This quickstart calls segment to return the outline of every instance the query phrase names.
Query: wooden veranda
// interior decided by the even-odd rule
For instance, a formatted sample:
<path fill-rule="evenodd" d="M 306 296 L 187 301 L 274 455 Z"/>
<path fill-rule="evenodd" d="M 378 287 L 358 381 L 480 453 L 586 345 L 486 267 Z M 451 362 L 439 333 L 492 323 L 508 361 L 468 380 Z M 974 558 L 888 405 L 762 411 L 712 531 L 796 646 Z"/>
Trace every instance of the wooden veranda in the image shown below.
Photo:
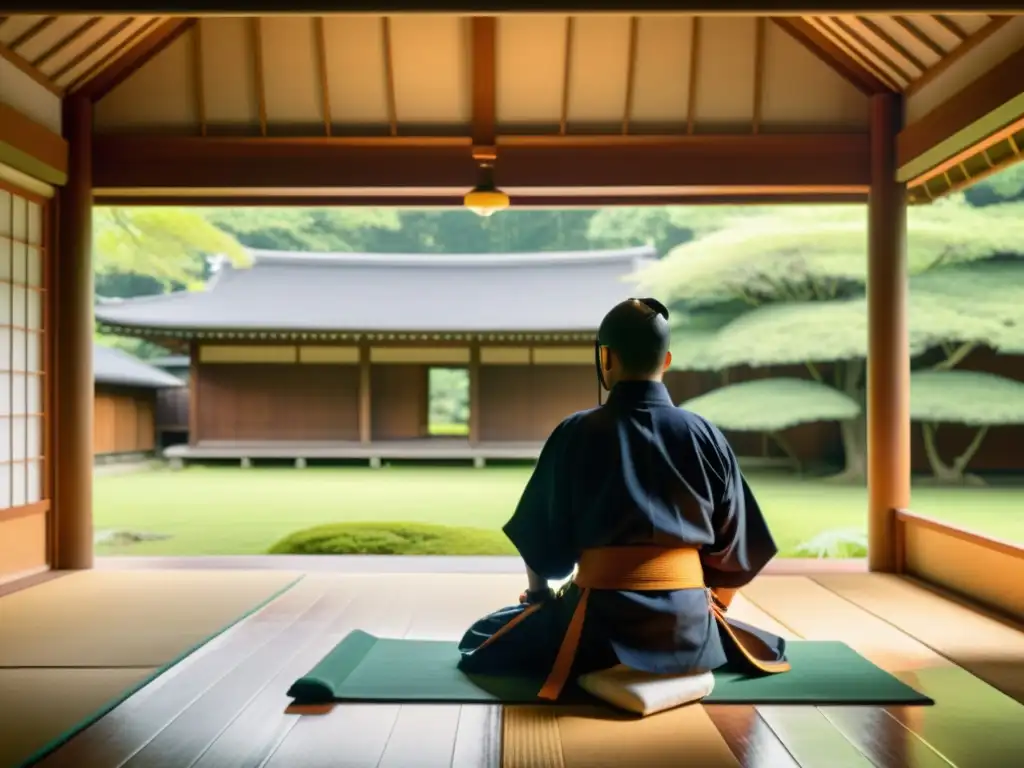
<path fill-rule="evenodd" d="M 10 336 L 12 394 L 1 415 L 26 436 L 2 465 L 11 492 L 0 510 L 0 580 L 23 601 L 93 566 L 92 483 L 93 428 L 91 211 L 94 204 L 459 205 L 487 163 L 514 206 L 686 204 L 726 202 L 867 202 L 869 224 L 869 574 L 766 575 L 747 590 L 737 612 L 786 634 L 841 639 L 934 696 L 934 709 L 690 707 L 667 716 L 676 727 L 671 737 L 653 725 L 606 722 L 602 759 L 670 765 L 698 753 L 706 765 L 1010 766 L 1023 753 L 1024 551 L 911 513 L 905 225 L 907 204 L 926 203 L 1020 159 L 1024 138 L 1024 8 L 1021 3 L 906 2 L 896 12 L 885 3 L 779 3 L 769 16 L 755 3 L 590 1 L 516 4 L 477 2 L 370 2 L 345 5 L 229 0 L 168 16 L 157 2 L 8 2 L 0 23 L 0 259 L 10 275 L 12 319 L 0 332 Z M 45 760 L 45 765 L 500 765 L 567 765 L 585 712 L 507 710 L 504 729 L 531 716 L 554 719 L 561 744 L 526 755 L 521 742 L 501 743 L 502 713 L 486 707 L 343 707 L 321 718 L 284 712 L 286 679 L 349 628 L 445 638 L 522 586 L 509 576 L 337 574 L 311 577 L 150 684 Z M 81 684 L 82 675 L 42 658 L 37 704 L 19 707 L 18 716 L 40 724 L 57 712 L 61 685 Z M 117 576 L 95 609 L 117 602 Z M 9 680 L 31 673 L 0 667 Z"/>

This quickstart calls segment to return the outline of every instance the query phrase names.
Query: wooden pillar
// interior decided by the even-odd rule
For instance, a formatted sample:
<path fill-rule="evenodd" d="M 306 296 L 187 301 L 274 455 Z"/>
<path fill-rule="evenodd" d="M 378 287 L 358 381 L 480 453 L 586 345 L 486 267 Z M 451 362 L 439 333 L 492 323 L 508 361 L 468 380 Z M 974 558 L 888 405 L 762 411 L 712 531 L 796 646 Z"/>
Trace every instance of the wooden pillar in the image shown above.
<path fill-rule="evenodd" d="M 197 445 L 200 440 L 200 395 L 199 391 L 201 375 L 200 356 L 200 346 L 198 342 L 192 341 L 189 345 L 189 383 L 188 387 L 189 409 L 188 420 L 189 436 L 188 443 L 192 446 Z"/>
<path fill-rule="evenodd" d="M 468 372 L 469 380 L 469 423 L 468 428 L 470 445 L 475 445 L 479 442 L 480 422 L 480 363 L 481 352 L 479 343 L 473 342 L 470 347 L 470 360 Z"/>
<path fill-rule="evenodd" d="M 93 381 L 92 348 L 94 331 L 92 251 L 92 103 L 79 95 L 67 99 L 64 108 L 64 128 L 69 147 L 68 183 L 60 192 L 58 255 L 54 284 L 56 289 L 55 314 L 55 363 L 56 439 L 54 443 L 55 477 L 54 497 L 55 547 L 54 567 L 58 569 L 89 569 L 93 564 L 92 478 L 93 474 Z"/>
<path fill-rule="evenodd" d="M 361 444 L 369 444 L 372 439 L 372 433 L 371 370 L 370 347 L 368 343 L 362 342 L 359 348 L 359 435 Z"/>
<path fill-rule="evenodd" d="M 901 554 L 896 551 L 894 510 L 909 507 L 911 464 L 909 398 L 908 298 L 906 240 L 906 186 L 896 181 L 896 137 L 902 122 L 902 104 L 899 95 L 885 94 L 871 97 L 871 185 L 869 199 L 867 298 L 868 303 L 867 423 L 868 529 L 869 568 L 873 571 L 895 572 Z"/>

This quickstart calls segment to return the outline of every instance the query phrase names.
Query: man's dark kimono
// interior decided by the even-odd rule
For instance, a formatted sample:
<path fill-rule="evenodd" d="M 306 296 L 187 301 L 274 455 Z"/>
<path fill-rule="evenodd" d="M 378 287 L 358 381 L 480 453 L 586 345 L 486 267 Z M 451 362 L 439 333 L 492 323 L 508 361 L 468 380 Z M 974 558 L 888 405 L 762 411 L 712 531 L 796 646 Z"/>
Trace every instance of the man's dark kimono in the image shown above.
<path fill-rule="evenodd" d="M 559 580 L 569 577 L 585 549 L 642 545 L 698 547 L 706 588 L 732 589 L 748 584 L 777 552 L 764 518 L 739 469 L 735 455 L 720 431 L 701 417 L 674 406 L 663 383 L 651 381 L 619 381 L 605 405 L 569 416 L 550 435 L 515 513 L 504 529 L 528 567 L 544 579 Z M 707 589 L 682 589 L 671 591 L 594 591 L 589 595 L 582 637 L 575 658 L 572 676 L 620 664 L 645 672 L 678 674 L 716 669 L 730 663 L 745 671 L 751 667 L 710 610 Z M 487 639 L 531 606 L 515 605 L 481 619 L 463 636 L 461 669 L 470 673 L 544 677 L 551 668 L 579 597 L 579 588 L 573 584 L 488 644 Z M 767 662 L 784 660 L 783 639 L 731 620 L 730 624 L 754 641 Z"/>

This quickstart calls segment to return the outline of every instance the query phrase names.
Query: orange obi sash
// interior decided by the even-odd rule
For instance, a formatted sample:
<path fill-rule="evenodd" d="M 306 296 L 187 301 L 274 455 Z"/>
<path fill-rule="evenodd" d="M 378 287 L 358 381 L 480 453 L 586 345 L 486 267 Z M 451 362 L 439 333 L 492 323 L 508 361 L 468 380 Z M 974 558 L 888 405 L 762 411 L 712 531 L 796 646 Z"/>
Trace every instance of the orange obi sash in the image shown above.
<path fill-rule="evenodd" d="M 542 699 L 557 700 L 570 675 L 582 634 L 590 590 L 667 591 L 685 589 L 706 589 L 698 548 L 667 548 L 655 546 L 628 546 L 591 549 L 583 552 L 574 582 L 581 591 L 578 602 L 549 675 L 538 695 Z M 709 609 L 746 660 L 756 669 L 765 673 L 785 672 L 790 669 L 788 662 L 765 658 L 774 655 L 758 638 L 730 625 L 725 618 L 725 612 L 735 593 L 736 589 L 708 589 Z"/>

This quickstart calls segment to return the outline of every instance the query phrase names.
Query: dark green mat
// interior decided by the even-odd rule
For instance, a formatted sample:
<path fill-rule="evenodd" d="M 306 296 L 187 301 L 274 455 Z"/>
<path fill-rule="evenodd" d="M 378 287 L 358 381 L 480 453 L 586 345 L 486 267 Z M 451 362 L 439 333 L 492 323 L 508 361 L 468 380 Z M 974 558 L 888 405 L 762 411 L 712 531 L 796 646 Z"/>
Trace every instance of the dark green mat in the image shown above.
<path fill-rule="evenodd" d="M 348 635 L 315 667 L 292 685 L 287 695 L 301 702 L 323 702 L 332 700 L 410 702 L 499 702 L 507 704 L 540 703 L 536 698 L 542 680 L 469 676 L 456 669 L 460 656 L 455 642 L 446 642 L 379 638 L 359 630 Z M 843 643 L 798 641 L 787 644 L 792 671 L 777 675 L 750 678 L 733 672 L 716 673 L 715 691 L 704 701 L 711 703 L 844 705 L 931 704 L 935 703 L 865 659 Z M 574 690 L 566 695 L 569 700 L 582 701 L 586 694 Z"/>

